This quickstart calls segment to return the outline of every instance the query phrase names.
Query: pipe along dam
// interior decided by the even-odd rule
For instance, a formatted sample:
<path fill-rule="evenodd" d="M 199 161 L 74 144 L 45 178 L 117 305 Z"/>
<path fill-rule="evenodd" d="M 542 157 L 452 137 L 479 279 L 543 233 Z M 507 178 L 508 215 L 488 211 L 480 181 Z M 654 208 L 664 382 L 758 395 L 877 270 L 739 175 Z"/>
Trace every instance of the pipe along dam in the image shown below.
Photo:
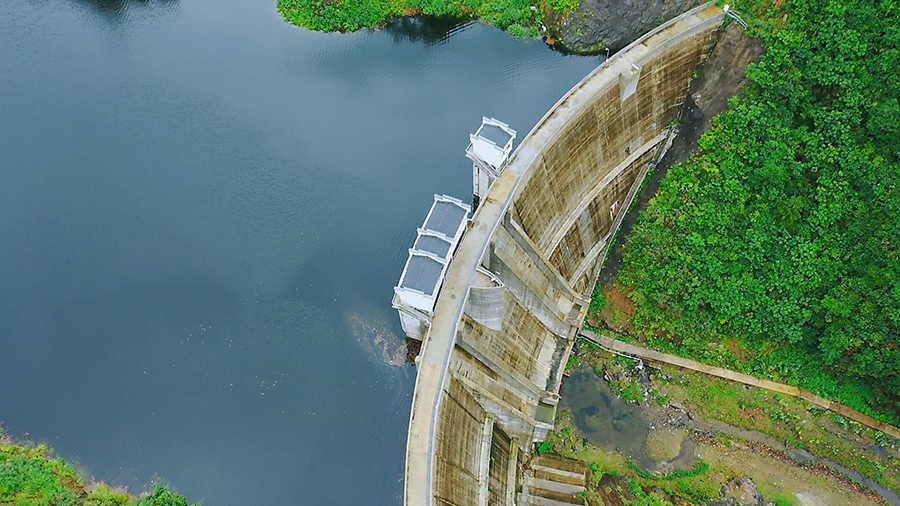
<path fill-rule="evenodd" d="M 523 463 L 533 443 L 544 439 L 553 426 L 564 367 L 588 307 L 591 292 L 610 243 L 648 171 L 661 157 L 675 133 L 673 126 L 682 109 L 692 77 L 711 52 L 726 14 L 710 2 L 687 12 L 648 33 L 600 65 L 556 103 L 512 152 L 516 132 L 501 122 L 486 117 L 465 153 L 474 161 L 475 213 L 469 220 L 471 206 L 451 197 L 438 196 L 419 232 L 393 298 L 407 336 L 422 340 L 408 432 L 404 500 L 406 506 L 568 505 L 584 484 L 584 470 L 571 463 L 543 458 L 526 470 Z"/>

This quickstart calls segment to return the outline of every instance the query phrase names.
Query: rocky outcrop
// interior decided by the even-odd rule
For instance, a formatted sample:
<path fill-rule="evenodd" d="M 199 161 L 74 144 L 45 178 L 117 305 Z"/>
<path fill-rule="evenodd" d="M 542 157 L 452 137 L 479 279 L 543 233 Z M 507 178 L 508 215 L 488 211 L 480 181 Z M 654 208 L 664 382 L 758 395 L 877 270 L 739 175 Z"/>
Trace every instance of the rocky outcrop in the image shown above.
<path fill-rule="evenodd" d="M 771 504 L 766 502 L 758 490 L 753 480 L 747 476 L 742 478 L 731 478 L 724 483 L 720 491 L 720 496 L 723 500 L 714 504 L 716 506 L 767 506 Z"/>
<path fill-rule="evenodd" d="M 693 81 L 689 92 L 694 102 L 707 118 L 711 118 L 727 109 L 727 99 L 740 93 L 743 87 L 751 81 L 745 76 L 749 63 L 758 63 L 763 52 L 760 39 L 748 37 L 738 23 L 730 23 L 720 37 L 710 59 L 702 66 L 697 79 Z"/>
<path fill-rule="evenodd" d="M 580 0 L 579 5 L 573 12 L 566 14 L 559 14 L 545 7 L 545 20 L 550 37 L 556 40 L 557 45 L 568 51 L 581 54 L 604 53 L 607 47 L 613 53 L 664 22 L 704 2 L 700 0 Z"/>

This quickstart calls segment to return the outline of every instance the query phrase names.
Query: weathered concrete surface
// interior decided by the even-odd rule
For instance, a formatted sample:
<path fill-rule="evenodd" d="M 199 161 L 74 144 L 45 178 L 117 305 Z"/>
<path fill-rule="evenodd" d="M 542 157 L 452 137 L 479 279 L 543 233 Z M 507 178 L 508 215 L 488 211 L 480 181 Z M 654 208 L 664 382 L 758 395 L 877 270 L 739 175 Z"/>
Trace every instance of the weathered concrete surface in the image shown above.
<path fill-rule="evenodd" d="M 636 357 L 653 362 L 668 364 L 736 382 L 757 387 L 795 397 L 801 398 L 821 408 L 830 410 L 876 430 L 900 439 L 900 429 L 852 409 L 791 385 L 775 382 L 722 368 L 709 365 L 680 357 L 633 345 L 585 330 L 581 330 L 581 336 L 595 343 L 608 350 Z"/>
<path fill-rule="evenodd" d="M 548 112 L 519 146 L 500 178 L 495 182 L 481 204 L 450 265 L 418 361 L 418 373 L 408 433 L 405 491 L 406 505 L 451 504 L 455 505 L 486 504 L 514 496 L 515 453 L 527 450 L 552 427 L 562 371 L 589 302 L 588 297 L 601 257 L 613 232 L 666 136 L 662 134 L 680 111 L 692 75 L 709 52 L 724 13 L 708 4 L 665 24 L 626 48 L 579 83 Z M 501 286 L 499 291 L 481 282 L 485 268 Z"/>
<path fill-rule="evenodd" d="M 710 127 L 712 117 L 726 110 L 728 98 L 740 94 L 749 81 L 746 76 L 746 71 L 750 63 L 757 63 L 763 51 L 760 39 L 748 37 L 738 24 L 732 22 L 720 37 L 710 58 L 700 69 L 698 78 L 692 81 L 690 91 L 691 99 L 687 101 L 681 116 L 678 135 L 635 200 L 631 210 L 618 228 L 618 238 L 606 258 L 599 280 L 605 287 L 616 280 L 621 265 L 624 242 L 637 222 L 640 211 L 644 209 L 658 189 L 669 168 L 688 159 L 696 150 L 698 138 Z M 697 106 L 696 100 L 703 104 L 703 109 Z"/>
<path fill-rule="evenodd" d="M 523 490 L 518 503 L 522 506 L 583 506 L 584 500 L 577 495 L 584 491 L 587 478 L 587 468 L 585 463 L 568 458 L 548 455 L 543 455 L 533 460 L 531 468 L 524 478 Z"/>
<path fill-rule="evenodd" d="M 601 53 L 608 47 L 615 52 L 662 23 L 681 14 L 704 2 L 696 0 L 580 0 L 578 8 L 574 12 L 567 14 L 559 14 L 546 7 L 544 11 L 549 33 L 564 49 L 577 53 Z"/>

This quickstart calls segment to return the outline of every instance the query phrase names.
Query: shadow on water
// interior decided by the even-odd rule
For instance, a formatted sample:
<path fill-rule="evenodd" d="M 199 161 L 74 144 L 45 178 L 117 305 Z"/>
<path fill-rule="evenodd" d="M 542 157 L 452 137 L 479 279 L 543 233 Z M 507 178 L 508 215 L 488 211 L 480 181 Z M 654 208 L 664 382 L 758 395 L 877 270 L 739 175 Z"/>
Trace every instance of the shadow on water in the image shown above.
<path fill-rule="evenodd" d="M 648 422 L 642 417 L 642 411 L 639 405 L 631 404 L 615 395 L 610 389 L 608 383 L 588 369 L 574 370 L 571 376 L 564 381 L 561 390 L 561 409 L 567 410 L 571 413 L 576 432 L 594 445 L 609 451 L 619 451 L 646 469 L 654 468 L 655 463 L 645 457 L 645 442 L 650 430 Z"/>
<path fill-rule="evenodd" d="M 70 0 L 73 4 L 89 8 L 109 21 L 118 22 L 127 19 L 129 11 L 138 9 L 143 10 L 155 10 L 161 12 L 177 13 L 180 6 L 180 0 Z"/>
<path fill-rule="evenodd" d="M 423 42 L 429 45 L 434 45 L 448 41 L 451 35 L 469 25 L 472 21 L 458 18 L 448 17 L 408 16 L 401 16 L 394 19 L 385 25 L 384 31 L 392 36 L 395 43 L 412 42 Z"/>
<path fill-rule="evenodd" d="M 287 290 L 290 298 L 309 305 L 332 307 L 347 306 L 363 300 L 389 300 L 391 296 L 390 288 L 397 280 L 387 277 L 388 273 L 369 252 L 358 244 L 343 244 L 339 241 L 322 247 L 308 256 L 289 279 Z"/>

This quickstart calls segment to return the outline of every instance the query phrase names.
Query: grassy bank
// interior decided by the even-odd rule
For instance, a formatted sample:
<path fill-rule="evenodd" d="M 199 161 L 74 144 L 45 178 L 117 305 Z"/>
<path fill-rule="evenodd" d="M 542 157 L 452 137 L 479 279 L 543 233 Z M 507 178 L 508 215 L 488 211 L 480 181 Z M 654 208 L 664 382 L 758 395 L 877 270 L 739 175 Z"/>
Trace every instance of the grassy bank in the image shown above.
<path fill-rule="evenodd" d="M 477 19 L 506 30 L 516 36 L 539 35 L 538 28 L 542 19 L 543 8 L 559 12 L 570 12 L 578 6 L 578 0 L 361 0 L 278 0 L 277 7 L 280 14 L 290 23 L 318 31 L 353 31 L 367 27 L 375 27 L 401 15 L 420 15 L 466 19 Z"/>
<path fill-rule="evenodd" d="M 716 499 L 721 485 L 709 472 L 708 464 L 701 462 L 691 470 L 671 473 L 664 476 L 653 476 L 636 467 L 624 456 L 617 452 L 610 452 L 586 442 L 577 435 L 569 413 L 561 412 L 558 416 L 555 429 L 543 451 L 586 462 L 590 471 L 587 489 L 581 494 L 589 506 L 612 504 L 651 506 L 671 505 L 673 501 L 689 504 L 703 503 Z"/>
<path fill-rule="evenodd" d="M 645 412 L 657 414 L 667 411 L 687 409 L 692 415 L 682 421 L 688 429 L 705 433 L 736 429 L 733 434 L 724 434 L 722 441 L 733 439 L 742 431 L 750 431 L 765 436 L 767 440 L 805 450 L 817 456 L 829 459 L 874 481 L 896 493 L 900 493 L 900 442 L 829 411 L 817 408 L 801 400 L 757 388 L 750 388 L 699 373 L 690 373 L 667 366 L 652 370 L 642 382 L 634 370 L 636 361 L 608 353 L 587 342 L 581 342 L 580 347 L 568 366 L 587 368 L 608 379 L 611 389 L 622 398 L 640 403 Z M 774 454 L 767 458 L 782 456 Z"/>
<path fill-rule="evenodd" d="M 767 53 L 747 73 L 752 82 L 742 97 L 731 100 L 730 110 L 714 119 L 712 128 L 701 138 L 695 157 L 671 169 L 627 240 L 616 292 L 628 300 L 606 312 L 629 317 L 620 327 L 654 348 L 760 377 L 791 383 L 892 424 L 900 423 L 900 228 L 900 75 L 900 6 L 897 2 L 792 0 L 767 2 L 748 0 L 736 2 L 752 33 L 761 36 Z"/>
<path fill-rule="evenodd" d="M 557 423 L 557 429 L 550 435 L 551 452 L 587 463 L 590 471 L 587 487 L 581 495 L 587 506 L 600 506 L 614 504 L 624 506 L 678 506 L 716 503 L 723 499 L 723 486 L 736 479 L 752 478 L 759 492 L 767 502 L 780 506 L 807 504 L 798 500 L 798 495 L 813 493 L 822 504 L 848 504 L 872 506 L 885 504 L 880 498 L 862 488 L 853 481 L 816 464 L 794 462 L 789 458 L 758 444 L 725 434 L 690 431 L 689 436 L 698 459 L 693 467 L 660 475 L 644 471 L 618 452 L 608 451 L 583 441 L 572 425 L 568 413 L 563 413 Z"/>
<path fill-rule="evenodd" d="M 38 446 L 17 444 L 0 432 L 0 505 L 19 506 L 187 506 L 186 498 L 160 487 L 156 488 L 152 493 L 140 498 L 134 496 L 123 490 L 115 490 L 102 483 L 93 483 L 87 484 L 77 476 L 75 470 L 61 459 L 52 457 L 45 446 Z"/>

